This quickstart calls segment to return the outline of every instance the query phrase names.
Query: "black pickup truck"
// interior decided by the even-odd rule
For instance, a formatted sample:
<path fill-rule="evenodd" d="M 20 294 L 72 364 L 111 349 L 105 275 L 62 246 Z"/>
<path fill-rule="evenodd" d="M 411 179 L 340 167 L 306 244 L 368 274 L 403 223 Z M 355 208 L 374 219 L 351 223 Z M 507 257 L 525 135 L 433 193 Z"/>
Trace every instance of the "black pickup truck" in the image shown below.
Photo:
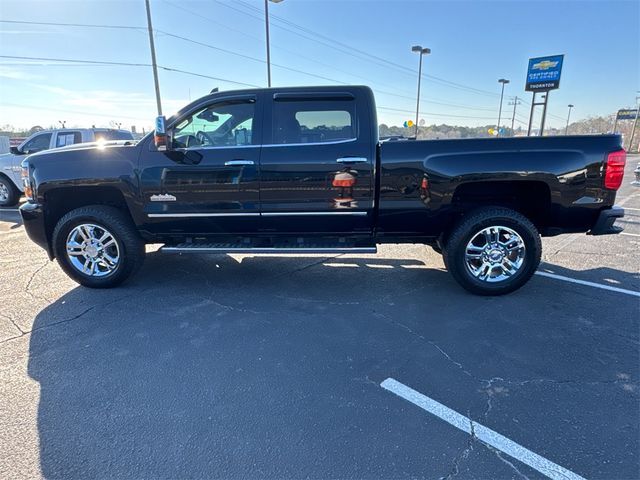
<path fill-rule="evenodd" d="M 138 141 L 112 145 L 81 145 L 28 156 L 21 167 L 27 202 L 19 208 L 29 237 L 48 252 L 72 279 L 87 287 L 111 287 L 121 283 L 142 265 L 146 243 L 162 243 L 164 253 L 375 253 L 377 243 L 423 243 L 442 254 L 448 270 L 463 287 L 477 294 L 492 295 L 508 293 L 525 284 L 539 266 L 542 236 L 581 232 L 597 235 L 620 232 L 613 222 L 625 212 L 613 205 L 627 160 L 618 135 L 380 142 L 373 93 L 365 86 L 260 89 L 213 93 L 187 105 L 155 132 Z"/>

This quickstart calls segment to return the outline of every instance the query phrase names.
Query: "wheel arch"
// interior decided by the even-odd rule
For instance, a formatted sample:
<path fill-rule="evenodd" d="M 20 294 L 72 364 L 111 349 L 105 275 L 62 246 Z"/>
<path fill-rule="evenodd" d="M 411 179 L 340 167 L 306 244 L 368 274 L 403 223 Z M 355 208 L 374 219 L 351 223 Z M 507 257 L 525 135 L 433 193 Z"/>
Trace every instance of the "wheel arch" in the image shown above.
<path fill-rule="evenodd" d="M 114 207 L 121 211 L 125 214 L 132 220 L 129 208 L 123 193 L 117 188 L 113 186 L 93 186 L 89 187 L 81 186 L 75 186 L 73 187 L 61 187 L 49 190 L 44 195 L 45 217 L 45 229 L 49 245 L 51 245 L 53 232 L 59 220 L 70 211 L 83 207 L 96 206 L 109 206 Z M 56 256 L 52 250 L 51 255 Z"/>

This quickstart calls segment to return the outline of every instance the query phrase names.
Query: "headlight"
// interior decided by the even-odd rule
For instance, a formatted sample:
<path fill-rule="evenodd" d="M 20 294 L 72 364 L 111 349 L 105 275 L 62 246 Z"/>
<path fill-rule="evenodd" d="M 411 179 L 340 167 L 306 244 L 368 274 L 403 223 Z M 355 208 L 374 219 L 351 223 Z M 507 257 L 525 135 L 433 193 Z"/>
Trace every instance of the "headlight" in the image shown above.
<path fill-rule="evenodd" d="M 23 185 L 24 193 L 25 197 L 30 201 L 34 200 L 33 190 L 30 175 L 30 166 L 26 159 L 21 164 L 21 177 Z"/>

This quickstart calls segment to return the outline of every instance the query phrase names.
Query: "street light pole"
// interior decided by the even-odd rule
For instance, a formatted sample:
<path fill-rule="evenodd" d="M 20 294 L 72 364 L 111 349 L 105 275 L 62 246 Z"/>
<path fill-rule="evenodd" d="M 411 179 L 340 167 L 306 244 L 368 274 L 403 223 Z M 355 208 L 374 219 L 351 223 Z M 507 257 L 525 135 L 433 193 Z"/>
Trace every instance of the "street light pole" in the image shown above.
<path fill-rule="evenodd" d="M 502 84 L 501 94 L 500 99 L 499 113 L 498 120 L 497 128 L 498 132 L 498 137 L 499 135 L 500 130 L 501 116 L 502 108 L 504 91 L 505 85 L 509 83 L 510 81 L 506 79 L 502 78 L 497 81 Z"/>
<path fill-rule="evenodd" d="M 268 87 L 271 87 L 271 73 L 270 50 L 270 43 L 269 20 L 269 1 L 275 3 L 279 3 L 284 0 L 264 0 L 265 10 L 265 22 L 266 44 L 266 53 L 267 73 Z"/>
<path fill-rule="evenodd" d="M 572 104 L 568 104 L 568 112 L 566 126 L 565 131 L 565 135 L 569 134 L 568 133 L 568 128 L 570 119 L 571 109 L 575 106 Z"/>
<path fill-rule="evenodd" d="M 431 53 L 431 49 L 416 45 L 411 48 L 411 51 L 419 54 L 419 68 L 418 75 L 417 96 L 416 107 L 415 130 L 415 135 L 416 139 L 418 138 L 419 118 L 420 96 L 421 83 L 422 69 L 422 56 Z"/>
<path fill-rule="evenodd" d="M 157 112 L 158 116 L 162 116 L 162 110 L 160 93 L 157 66 L 156 57 L 153 34 L 152 24 L 149 0 L 145 0 L 147 19 L 149 39 L 151 54 L 153 75 L 154 77 L 155 92 L 157 107 Z"/>

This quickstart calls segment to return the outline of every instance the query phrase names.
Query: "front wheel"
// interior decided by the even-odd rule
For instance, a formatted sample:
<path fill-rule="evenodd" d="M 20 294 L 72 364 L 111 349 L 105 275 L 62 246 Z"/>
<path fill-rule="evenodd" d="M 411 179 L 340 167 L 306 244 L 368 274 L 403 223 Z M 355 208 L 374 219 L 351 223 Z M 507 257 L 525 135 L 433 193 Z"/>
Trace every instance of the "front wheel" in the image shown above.
<path fill-rule="evenodd" d="M 66 274 L 81 285 L 92 288 L 108 288 L 117 286 L 138 270 L 142 264 L 145 254 L 144 243 L 138 234 L 130 218 L 118 209 L 107 206 L 89 206 L 76 209 L 63 216 L 56 226 L 53 235 L 53 243 L 55 254 L 59 264 Z"/>
<path fill-rule="evenodd" d="M 10 180 L 2 175 L 0 175 L 0 207 L 11 207 L 17 205 L 19 202 L 20 197 L 20 193 L 11 180 Z"/>
<path fill-rule="evenodd" d="M 448 270 L 459 284 L 470 292 L 481 295 L 500 295 L 512 292 L 524 285 L 536 271 L 540 262 L 542 246 L 539 234 L 533 224 L 525 217 L 519 213 L 509 209 L 500 207 L 490 207 L 477 210 L 461 220 L 449 236 L 443 252 Z"/>

